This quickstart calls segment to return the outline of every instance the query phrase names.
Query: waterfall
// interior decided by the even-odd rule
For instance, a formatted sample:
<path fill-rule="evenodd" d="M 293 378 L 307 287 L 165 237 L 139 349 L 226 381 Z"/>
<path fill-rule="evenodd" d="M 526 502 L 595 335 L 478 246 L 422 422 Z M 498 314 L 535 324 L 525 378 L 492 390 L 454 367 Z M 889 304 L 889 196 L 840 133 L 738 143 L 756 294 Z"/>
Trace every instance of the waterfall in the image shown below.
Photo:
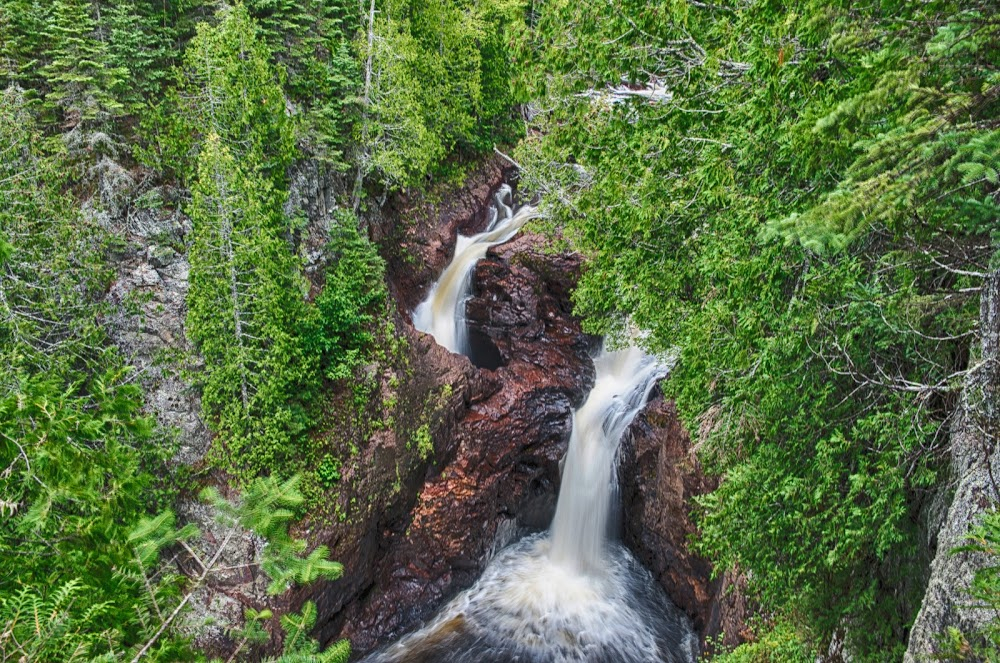
<path fill-rule="evenodd" d="M 615 459 L 622 435 L 646 401 L 657 380 L 666 374 L 667 369 L 664 363 L 634 347 L 617 351 L 604 351 L 595 359 L 596 377 L 595 384 L 583 405 L 574 412 L 572 432 L 565 462 L 556 513 L 552 526 L 552 557 L 555 562 L 569 566 L 580 572 L 599 572 L 608 531 L 608 518 L 616 482 Z"/>
<path fill-rule="evenodd" d="M 447 604 L 429 624 L 368 659 L 371 663 L 437 662 L 496 663 L 519 661 L 534 663 L 635 663 L 646 662 L 693 663 L 697 657 L 697 639 L 686 616 L 670 602 L 657 583 L 620 543 L 608 537 L 608 518 L 615 489 L 615 461 L 620 439 L 647 399 L 657 380 L 667 374 L 668 363 L 632 347 L 614 351 L 603 350 L 595 359 L 596 383 L 584 403 L 575 413 L 557 507 L 550 532 L 529 536 L 503 550 L 491 561 L 477 583 Z"/>
<path fill-rule="evenodd" d="M 476 263 L 485 256 L 488 249 L 511 239 L 526 222 L 537 215 L 537 209 L 532 206 L 522 206 L 515 212 L 512 206 L 512 193 L 510 187 L 504 183 L 494 196 L 494 204 L 490 206 L 487 230 L 471 237 L 458 235 L 453 258 L 431 290 L 426 298 L 413 312 L 413 322 L 416 329 L 432 335 L 438 343 L 452 352 L 468 355 L 471 353 L 465 316 L 465 305 L 471 293 L 471 274 Z"/>

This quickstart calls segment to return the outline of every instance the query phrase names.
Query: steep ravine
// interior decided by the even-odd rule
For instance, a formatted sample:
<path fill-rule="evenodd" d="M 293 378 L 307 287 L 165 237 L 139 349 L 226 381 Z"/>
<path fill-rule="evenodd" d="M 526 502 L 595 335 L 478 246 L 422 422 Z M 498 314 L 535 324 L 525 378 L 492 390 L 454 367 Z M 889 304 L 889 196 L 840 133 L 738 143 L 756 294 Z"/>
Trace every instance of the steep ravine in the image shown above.
<path fill-rule="evenodd" d="M 335 557 L 345 563 L 345 579 L 299 592 L 292 603 L 316 599 L 320 612 L 319 635 L 323 641 L 349 636 L 358 656 L 419 625 L 455 594 L 472 584 L 498 549 L 518 535 L 549 527 L 559 486 L 559 462 L 566 452 L 572 408 L 579 406 L 594 380 L 593 353 L 596 340 L 583 333 L 568 298 L 581 265 L 579 256 L 547 251 L 543 239 L 527 230 L 511 241 L 491 249 L 474 270 L 467 312 L 471 334 L 494 350 L 499 366 L 494 370 L 475 368 L 465 357 L 451 354 L 398 318 L 399 332 L 409 341 L 412 382 L 400 388 L 400 394 L 449 394 L 433 427 L 434 454 L 425 464 L 393 466 L 379 460 L 380 443 L 387 460 L 406 443 L 372 440 L 373 455 L 362 484 L 375 493 L 372 506 L 325 533 Z M 743 614 L 734 598 L 722 598 L 725 583 L 710 581 L 710 566 L 687 551 L 690 497 L 709 489 L 671 406 L 657 395 L 634 425 L 622 460 L 624 541 L 651 571 L 677 605 L 689 615 L 702 639 L 724 632 L 728 643 L 740 639 Z M 470 233 L 484 229 L 488 200 L 505 175 L 498 162 L 490 162 L 471 176 L 463 189 L 441 195 L 437 204 L 401 199 L 387 204 L 387 217 L 369 219 L 372 235 L 380 242 L 389 266 L 390 288 L 400 310 L 411 311 L 450 258 L 457 232 Z M 383 501 L 378 486 L 401 485 L 395 498 Z"/>
<path fill-rule="evenodd" d="M 306 600 L 315 600 L 320 614 L 315 633 L 324 643 L 349 636 L 359 656 L 418 625 L 455 594 L 471 585 L 497 550 L 517 535 L 549 527 L 559 487 L 559 461 L 565 455 L 572 409 L 579 405 L 595 379 L 591 354 L 597 341 L 582 332 L 568 299 L 581 266 L 580 256 L 550 252 L 529 227 L 511 242 L 492 248 L 476 266 L 467 313 L 473 337 L 497 355 L 497 370 L 477 369 L 464 357 L 450 353 L 413 328 L 408 316 L 450 259 L 457 232 L 470 233 L 485 227 L 490 197 L 512 173 L 499 158 L 483 163 L 459 186 L 441 188 L 432 194 L 391 197 L 363 219 L 387 261 L 389 285 L 396 311 L 390 327 L 397 347 L 376 376 L 383 422 L 376 428 L 352 415 L 347 392 L 328 406 L 335 420 L 331 441 L 345 460 L 331 505 L 306 517 L 296 531 L 314 544 L 326 544 L 346 568 L 342 579 L 297 590 L 276 600 L 265 596 L 263 579 L 254 573 L 232 573 L 200 591 L 189 620 L 201 649 L 225 657 L 232 646 L 226 624 L 238 623 L 245 607 L 298 608 Z M 687 551 L 690 497 L 709 489 L 671 405 L 656 394 L 632 427 L 621 461 L 624 541 L 704 636 L 724 632 L 728 643 L 740 638 L 742 614 L 709 578 L 710 566 Z M 188 352 L 184 326 L 189 220 L 180 212 L 126 211 L 105 221 L 129 241 L 117 264 L 119 277 L 108 296 L 120 312 L 107 326 L 136 366 L 158 419 L 179 430 L 178 462 L 198 466 L 211 438 L 201 419 L 197 394 L 165 358 Z M 322 268 L 338 183 L 334 175 L 305 162 L 294 171 L 288 213 L 310 221 L 295 239 L 310 274 Z M 212 536 L 212 512 L 192 498 L 179 505 L 178 511 Z M 261 541 L 247 534 L 230 559 L 234 568 L 259 556 Z M 164 189 L 163 199 L 174 200 L 176 192 Z"/>

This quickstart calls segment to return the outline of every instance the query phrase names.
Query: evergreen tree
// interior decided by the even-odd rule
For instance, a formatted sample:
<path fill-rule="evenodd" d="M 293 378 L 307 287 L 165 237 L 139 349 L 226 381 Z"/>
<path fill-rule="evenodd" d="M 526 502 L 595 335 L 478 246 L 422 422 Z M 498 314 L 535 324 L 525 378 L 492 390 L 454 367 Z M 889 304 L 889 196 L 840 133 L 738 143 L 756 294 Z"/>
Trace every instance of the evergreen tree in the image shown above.
<path fill-rule="evenodd" d="M 352 38 L 359 28 L 357 3 L 350 0 L 250 0 L 247 5 L 249 11 L 259 24 L 276 62 L 286 73 L 285 88 L 290 98 L 303 109 L 300 137 L 314 155 L 339 167 L 345 167 L 343 152 L 357 114 L 357 94 L 360 72 L 350 47 Z"/>
<path fill-rule="evenodd" d="M 155 435 L 143 408 L 141 393 L 101 328 L 99 300 L 109 281 L 103 253 L 107 238 L 101 229 L 83 219 L 62 191 L 66 183 L 62 161 L 42 156 L 39 137 L 22 93 L 10 88 L 0 95 L 0 404 L 0 538 L 0 600 L 7 609 L 16 596 L 50 608 L 56 616 L 71 608 L 63 599 L 73 595 L 90 610 L 79 625 L 55 616 L 36 630 L 48 635 L 33 655 L 50 660 L 65 638 L 92 644 L 95 657 L 141 633 L 147 588 L 116 573 L 131 563 L 132 555 L 126 543 L 128 528 L 153 504 L 153 469 L 167 476 L 161 463 L 171 448 Z M 0 652 L 8 652 L 7 629 L 3 625 Z"/>
<path fill-rule="evenodd" d="M 206 360 L 202 402 L 207 418 L 220 435 L 214 459 L 243 483 L 262 473 L 290 474 L 298 443 L 312 422 L 306 404 L 320 386 L 319 355 L 307 352 L 302 327 L 307 317 L 304 286 L 292 248 L 289 223 L 284 214 L 286 168 L 294 154 L 291 122 L 285 111 L 284 96 L 269 61 L 268 49 L 258 38 L 255 23 L 241 4 L 221 11 L 216 27 L 203 25 L 189 47 L 180 94 L 189 126 L 201 140 L 188 211 L 194 223 L 187 331 Z"/>
<path fill-rule="evenodd" d="M 285 189 L 286 171 L 295 156 L 293 123 L 287 112 L 279 74 L 270 63 L 270 51 L 260 36 L 255 22 L 241 3 L 218 11 L 216 25 L 201 23 L 186 51 L 180 84 L 170 110 L 181 111 L 176 119 L 177 165 L 188 182 L 194 179 L 192 154 L 197 154 L 199 145 L 210 134 L 216 134 L 219 140 L 247 170 L 258 169 L 274 186 L 275 196 Z"/>
<path fill-rule="evenodd" d="M 309 420 L 303 405 L 317 377 L 317 358 L 305 353 L 297 328 L 306 311 L 296 263 L 284 235 L 285 225 L 267 179 L 239 164 L 217 135 L 209 134 L 201 152 L 189 213 L 194 224 L 194 242 L 190 251 L 191 285 L 188 297 L 188 332 L 207 362 L 203 391 L 203 407 L 220 434 L 222 465 L 243 481 L 264 472 L 284 473 L 280 461 L 294 455 L 293 441 L 307 428 Z"/>
<path fill-rule="evenodd" d="M 65 122 L 72 126 L 85 122 L 109 119 L 121 111 L 122 106 L 112 93 L 123 75 L 122 71 L 111 66 L 105 43 L 97 38 L 96 31 L 97 27 L 90 0 L 54 0 L 49 9 L 46 30 L 49 60 L 42 70 L 48 89 L 45 100 L 51 110 L 59 110 Z"/>
<path fill-rule="evenodd" d="M 627 0 L 600 6 L 558 1 L 537 5 L 517 56 L 528 65 L 521 80 L 543 110 L 514 157 L 522 166 L 525 186 L 544 192 L 554 226 L 590 259 L 573 297 L 591 332 L 614 335 L 637 325 L 656 349 L 679 349 L 679 361 L 666 384 L 710 471 L 722 477 L 718 490 L 699 499 L 700 549 L 721 568 L 739 568 L 770 615 L 760 639 L 799 657 L 827 649 L 836 632 L 846 638 L 853 660 L 898 660 L 922 594 L 920 544 L 928 493 L 941 489 L 948 425 L 969 361 L 981 277 L 996 258 L 999 27 L 987 2 L 747 3 L 649 3 Z"/>
<path fill-rule="evenodd" d="M 413 186 L 440 167 L 448 155 L 472 155 L 491 148 L 498 141 L 517 138 L 519 123 L 512 122 L 514 99 L 508 74 L 512 73 L 512 55 L 505 47 L 505 31 L 519 21 L 519 5 L 498 0 L 474 5 L 453 1 L 428 3 L 404 0 L 379 3 L 362 55 L 366 63 L 366 120 L 362 128 L 361 142 L 367 153 L 361 159 L 362 176 L 375 171 L 390 186 Z"/>
<path fill-rule="evenodd" d="M 1 0 L 0 5 L 0 86 L 5 88 L 14 83 L 23 87 L 36 87 L 39 82 L 38 68 L 46 56 L 45 19 L 44 5 L 37 0 Z"/>
<path fill-rule="evenodd" d="M 169 78 L 170 66 L 173 60 L 172 43 L 173 31 L 165 23 L 164 9 L 151 0 L 115 0 L 103 12 L 102 19 L 106 26 L 107 58 L 108 66 L 122 73 L 113 91 L 128 111 L 135 112 L 141 110 L 146 100 L 155 99 Z"/>

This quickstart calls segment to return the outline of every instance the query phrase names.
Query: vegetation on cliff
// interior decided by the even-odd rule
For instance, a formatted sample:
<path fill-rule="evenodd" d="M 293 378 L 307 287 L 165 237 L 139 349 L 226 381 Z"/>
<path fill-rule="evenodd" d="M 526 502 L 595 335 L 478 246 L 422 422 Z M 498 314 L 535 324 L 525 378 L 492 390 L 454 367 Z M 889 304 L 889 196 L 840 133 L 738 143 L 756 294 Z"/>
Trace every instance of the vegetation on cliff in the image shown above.
<path fill-rule="evenodd" d="M 373 345 L 388 310 L 383 264 L 354 215 L 367 185 L 394 187 L 457 171 L 454 162 L 491 148 L 494 134 L 517 135 L 500 19 L 512 18 L 515 4 L 397 3 L 369 15 L 355 2 L 332 0 L 250 0 L 246 2 L 119 0 L 1 0 L 0 10 L 0 341 L 0 656 L 29 660 L 184 660 L 200 657 L 175 625 L 196 590 L 211 579 L 239 530 L 255 531 L 268 542 L 259 564 L 276 590 L 341 573 L 322 547 L 309 547 L 287 535 L 288 523 L 336 481 L 335 461 L 322 441 L 323 395 L 346 387 L 375 357 Z M 135 213 L 184 214 L 192 225 L 180 249 L 190 262 L 185 330 L 195 355 L 172 359 L 200 393 L 204 419 L 215 435 L 206 461 L 244 495 L 232 505 L 211 490 L 205 494 L 230 534 L 203 556 L 191 526 L 177 527 L 170 506 L 207 480 L 172 462 L 174 435 L 150 417 L 139 378 L 108 334 L 121 305 L 107 298 L 122 256 L 134 249 L 127 231 Z M 319 270 L 306 275 L 306 257 L 300 243 L 306 221 L 289 204 L 291 170 L 306 159 L 345 181 L 356 175 L 358 187 L 343 186 L 330 218 Z M 307 637 L 317 613 L 308 603 L 300 614 L 273 619 L 269 611 L 247 612 L 245 629 L 227 634 L 242 652 L 282 631 L 288 660 L 344 660 L 346 642 L 320 653 Z"/>

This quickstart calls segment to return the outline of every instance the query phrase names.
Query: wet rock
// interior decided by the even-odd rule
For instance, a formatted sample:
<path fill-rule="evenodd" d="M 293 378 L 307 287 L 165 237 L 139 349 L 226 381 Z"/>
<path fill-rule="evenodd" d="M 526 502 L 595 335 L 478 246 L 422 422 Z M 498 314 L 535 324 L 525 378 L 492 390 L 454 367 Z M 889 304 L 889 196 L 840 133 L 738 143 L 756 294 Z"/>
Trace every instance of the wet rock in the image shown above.
<path fill-rule="evenodd" d="M 380 246 L 387 263 L 387 272 L 392 294 L 403 310 L 410 312 L 422 301 L 430 287 L 453 256 L 457 232 L 468 235 L 485 229 L 489 204 L 493 195 L 512 172 L 508 164 L 496 156 L 487 160 L 470 173 L 462 187 L 443 186 L 427 193 L 405 192 L 388 200 L 382 208 L 367 215 L 370 237 Z"/>
<path fill-rule="evenodd" d="M 570 294 L 581 267 L 580 256 L 552 252 L 541 237 L 524 230 L 516 239 L 490 249 L 473 271 L 472 294 L 466 309 L 470 335 L 483 369 L 437 346 L 429 336 L 408 329 L 426 386 L 414 388 L 429 394 L 446 382 L 454 386 L 446 423 L 435 431 L 435 459 L 419 477 L 405 461 L 395 468 L 400 495 L 389 502 L 376 497 L 378 517 L 363 519 L 334 546 L 334 557 L 345 562 L 345 580 L 307 593 L 320 605 L 322 642 L 349 636 L 358 655 L 401 635 L 432 616 L 445 602 L 474 582 L 497 550 L 520 534 L 549 527 L 559 487 L 559 465 L 567 446 L 573 408 L 580 405 L 594 381 L 593 353 L 598 341 L 584 333 L 572 312 Z M 713 488 L 700 469 L 672 405 L 658 396 L 635 423 L 623 461 L 624 540 L 650 569 L 669 595 L 692 618 L 704 646 L 706 637 L 722 634 L 727 646 L 742 641 L 747 610 L 740 591 L 740 579 L 732 574 L 713 582 L 709 563 L 688 551 L 688 537 L 695 531 L 689 515 L 692 497 Z M 457 229 L 470 233 L 481 229 L 490 197 L 499 184 L 500 164 L 491 164 L 474 176 L 471 191 L 400 226 L 397 248 L 387 255 L 393 294 L 407 311 L 416 306 L 450 258 Z M 384 464 L 406 454 L 401 441 L 387 435 L 385 456 L 368 459 L 370 485 L 385 484 L 389 469 Z M 386 242 L 385 221 L 370 227 Z M 413 203 L 403 200 L 393 214 Z"/>
<path fill-rule="evenodd" d="M 350 638 L 356 652 L 364 652 L 404 632 L 432 615 L 444 602 L 473 583 L 496 550 L 520 531 L 545 529 L 551 520 L 559 484 L 559 464 L 568 443 L 573 406 L 579 405 L 595 378 L 590 354 L 593 344 L 572 316 L 564 298 L 580 265 L 572 259 L 542 252 L 538 238 L 527 237 L 491 253 L 474 275 L 474 295 L 469 305 L 478 331 L 496 342 L 505 364 L 494 371 L 474 368 L 467 358 L 446 352 L 427 335 L 410 330 L 417 338 L 413 348 L 423 354 L 427 373 L 434 365 L 452 375 L 429 375 L 426 391 L 436 382 L 450 379 L 465 400 L 450 412 L 451 424 L 437 435 L 436 457 L 411 504 L 389 509 L 378 530 L 356 533 L 364 545 L 350 552 L 343 583 L 318 594 L 322 614 L 332 615 L 320 629 L 324 641 L 338 634 Z M 521 253 L 546 268 L 533 270 L 514 261 Z M 344 561 L 345 555 L 335 549 L 334 556 Z"/>
<path fill-rule="evenodd" d="M 418 501 L 418 495 L 428 473 L 445 464 L 455 451 L 457 421 L 470 402 L 481 397 L 492 386 L 479 378 L 467 358 L 451 354 L 399 319 L 397 328 L 410 345 L 405 368 L 401 367 L 398 391 L 392 392 L 397 417 L 392 426 L 372 432 L 348 420 L 335 428 L 337 439 L 329 442 L 345 446 L 339 455 L 346 459 L 330 511 L 313 513 L 298 527 L 297 535 L 330 546 L 332 557 L 344 565 L 344 578 L 334 582 L 321 582 L 297 590 L 287 598 L 293 610 L 309 599 L 316 602 L 320 618 L 316 634 L 322 641 L 335 640 L 348 618 L 353 618 L 369 600 L 387 601 L 400 587 L 383 577 L 387 570 L 386 558 L 391 557 Z M 434 448 L 422 451 L 413 434 L 424 425 Z M 349 414 L 354 408 L 348 403 L 333 403 L 330 411 Z M 398 609 L 394 604 L 386 612 L 388 617 Z M 384 631 L 375 631 L 372 637 L 378 637 Z"/>
<path fill-rule="evenodd" d="M 500 364 L 507 365 L 516 358 L 553 373 L 559 384 L 576 384 L 580 356 L 588 356 L 597 348 L 598 340 L 582 334 L 579 323 L 572 314 L 570 294 L 582 266 L 579 255 L 554 254 L 547 250 L 543 238 L 525 231 L 508 243 L 491 248 L 484 259 L 477 264 L 473 278 L 473 298 L 468 302 L 466 310 L 471 338 L 488 342 L 496 351 Z M 593 382 L 593 368 L 587 363 L 589 373 L 584 377 L 587 390 Z M 579 405 L 586 391 L 575 394 L 574 405 Z"/>
<path fill-rule="evenodd" d="M 705 652 L 708 639 L 722 636 L 723 645 L 731 647 L 745 640 L 746 621 L 750 613 L 742 592 L 743 584 L 738 574 L 728 573 L 721 579 L 713 580 L 711 563 L 689 550 L 689 542 L 697 530 L 690 516 L 694 497 L 714 490 L 715 481 L 704 476 L 688 435 L 678 418 L 675 405 L 655 392 L 648 405 L 636 418 L 623 441 L 619 473 L 622 501 L 623 538 L 626 544 L 663 587 L 672 601 L 688 615 L 701 639 L 701 647 Z"/>
<path fill-rule="evenodd" d="M 364 651 L 399 634 L 427 618 L 450 597 L 471 585 L 481 572 L 493 548 L 494 539 L 507 521 L 516 519 L 524 504 L 538 500 L 542 494 L 554 495 L 558 476 L 558 463 L 568 438 L 571 407 L 567 393 L 547 386 L 522 388 L 505 388 L 473 410 L 458 426 L 456 455 L 443 471 L 424 483 L 408 521 L 399 523 L 400 530 L 392 533 L 397 540 L 390 555 L 379 563 L 374 593 L 348 620 L 345 632 L 357 651 Z"/>

